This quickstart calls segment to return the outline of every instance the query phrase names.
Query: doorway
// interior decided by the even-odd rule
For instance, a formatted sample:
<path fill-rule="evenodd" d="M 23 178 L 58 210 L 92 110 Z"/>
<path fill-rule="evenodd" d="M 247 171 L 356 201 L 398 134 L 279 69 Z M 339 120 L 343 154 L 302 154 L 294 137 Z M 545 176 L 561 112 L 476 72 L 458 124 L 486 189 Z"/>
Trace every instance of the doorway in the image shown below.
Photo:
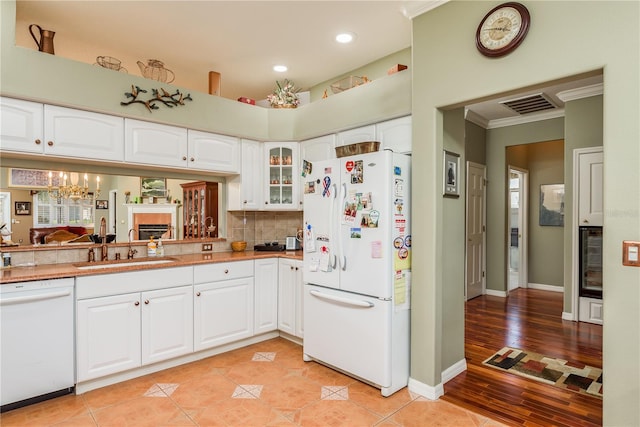
<path fill-rule="evenodd" d="M 486 166 L 467 161 L 466 206 L 466 235 L 465 300 L 473 299 L 485 293 L 486 245 L 485 233 L 486 229 L 486 193 Z"/>
<path fill-rule="evenodd" d="M 520 287 L 526 288 L 528 281 L 527 258 L 527 228 L 528 174 L 527 170 L 509 166 L 508 195 L 507 194 L 508 218 L 507 249 L 508 262 L 507 263 L 507 293 Z"/>

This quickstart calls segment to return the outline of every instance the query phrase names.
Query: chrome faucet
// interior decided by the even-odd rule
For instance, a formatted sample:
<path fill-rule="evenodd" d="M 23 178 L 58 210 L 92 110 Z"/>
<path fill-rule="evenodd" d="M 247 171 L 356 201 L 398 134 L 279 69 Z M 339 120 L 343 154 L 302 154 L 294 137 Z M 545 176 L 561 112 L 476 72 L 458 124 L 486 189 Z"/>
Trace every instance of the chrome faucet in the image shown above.
<path fill-rule="evenodd" d="M 135 253 L 136 255 L 137 251 L 136 249 L 132 249 L 131 244 L 132 243 L 131 236 L 131 232 L 136 230 L 132 228 L 132 229 L 129 230 L 128 235 L 128 241 L 129 247 L 127 255 L 127 259 L 133 259 Z"/>
<path fill-rule="evenodd" d="M 102 216 L 101 220 L 99 232 L 99 236 L 101 240 L 101 261 L 109 260 L 108 259 L 108 250 L 106 240 L 107 240 L 106 233 L 106 219 Z"/>

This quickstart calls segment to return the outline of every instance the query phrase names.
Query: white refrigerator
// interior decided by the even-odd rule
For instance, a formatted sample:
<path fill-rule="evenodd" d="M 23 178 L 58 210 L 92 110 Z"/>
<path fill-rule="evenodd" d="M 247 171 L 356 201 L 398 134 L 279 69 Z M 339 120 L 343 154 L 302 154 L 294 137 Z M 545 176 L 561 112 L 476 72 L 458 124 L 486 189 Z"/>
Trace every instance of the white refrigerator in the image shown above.
<path fill-rule="evenodd" d="M 410 229 L 410 157 L 385 151 L 304 164 L 303 170 L 304 196 L 304 267 L 303 271 L 304 293 L 304 359 L 323 363 L 381 389 L 381 394 L 387 397 L 407 385 L 409 375 L 411 234 Z"/>

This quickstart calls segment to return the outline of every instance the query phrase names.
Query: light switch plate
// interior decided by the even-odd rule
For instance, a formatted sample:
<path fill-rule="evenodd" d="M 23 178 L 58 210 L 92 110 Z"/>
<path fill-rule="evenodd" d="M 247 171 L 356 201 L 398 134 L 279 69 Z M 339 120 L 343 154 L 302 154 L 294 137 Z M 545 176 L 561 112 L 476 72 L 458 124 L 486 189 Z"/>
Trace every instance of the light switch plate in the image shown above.
<path fill-rule="evenodd" d="M 623 241 L 623 257 L 622 264 L 626 266 L 631 266 L 640 267 L 640 242 L 636 241 Z"/>

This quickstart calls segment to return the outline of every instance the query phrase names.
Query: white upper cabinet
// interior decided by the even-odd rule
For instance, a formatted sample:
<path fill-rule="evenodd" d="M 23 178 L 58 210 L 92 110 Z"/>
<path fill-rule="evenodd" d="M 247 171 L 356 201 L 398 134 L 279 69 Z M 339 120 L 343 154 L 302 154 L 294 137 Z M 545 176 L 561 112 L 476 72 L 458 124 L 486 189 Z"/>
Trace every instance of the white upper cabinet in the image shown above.
<path fill-rule="evenodd" d="M 578 175 L 578 226 L 603 226 L 603 154 L 602 150 L 592 152 L 580 153 L 578 156 L 578 165 L 579 170 Z"/>
<path fill-rule="evenodd" d="M 348 145 L 361 142 L 374 141 L 376 140 L 376 126 L 374 124 L 352 129 L 338 133 L 337 136 L 336 146 L 341 146 Z"/>
<path fill-rule="evenodd" d="M 336 158 L 335 148 L 336 146 L 336 134 L 332 134 L 306 140 L 300 142 L 300 166 L 302 169 L 302 162 L 305 160 L 311 162 L 326 160 Z"/>
<path fill-rule="evenodd" d="M 240 143 L 238 138 L 193 130 L 188 130 L 188 154 L 189 156 L 188 167 L 194 169 L 231 173 L 240 173 L 241 151 Z"/>
<path fill-rule="evenodd" d="M 43 138 L 43 104 L 3 97 L 0 100 L 0 149 L 7 150 L 24 152 L 43 153 L 44 149 Z"/>
<path fill-rule="evenodd" d="M 396 153 L 410 154 L 412 150 L 412 123 L 411 116 L 408 116 L 375 124 L 376 125 L 376 136 L 375 140 L 380 142 L 380 150 L 389 149 Z"/>
<path fill-rule="evenodd" d="M 187 146 L 188 140 L 187 129 L 183 128 L 142 121 L 131 119 L 125 119 L 125 159 L 127 162 L 178 167 L 187 167 L 188 151 Z"/>
<path fill-rule="evenodd" d="M 300 196 L 298 192 L 299 177 L 300 173 L 299 167 L 298 156 L 299 146 L 297 142 L 263 142 L 264 150 L 264 177 L 263 181 L 264 185 L 264 210 L 297 210 L 301 208 L 300 201 Z"/>
<path fill-rule="evenodd" d="M 261 210 L 264 208 L 262 192 L 264 187 L 263 182 L 263 145 L 261 142 L 243 139 L 241 142 L 241 168 L 240 175 L 227 179 L 228 210 Z"/>
<path fill-rule="evenodd" d="M 44 153 L 59 156 L 113 161 L 120 161 L 124 160 L 123 149 L 123 118 L 97 113 L 48 105 L 44 105 L 44 138 L 45 142 Z"/>

